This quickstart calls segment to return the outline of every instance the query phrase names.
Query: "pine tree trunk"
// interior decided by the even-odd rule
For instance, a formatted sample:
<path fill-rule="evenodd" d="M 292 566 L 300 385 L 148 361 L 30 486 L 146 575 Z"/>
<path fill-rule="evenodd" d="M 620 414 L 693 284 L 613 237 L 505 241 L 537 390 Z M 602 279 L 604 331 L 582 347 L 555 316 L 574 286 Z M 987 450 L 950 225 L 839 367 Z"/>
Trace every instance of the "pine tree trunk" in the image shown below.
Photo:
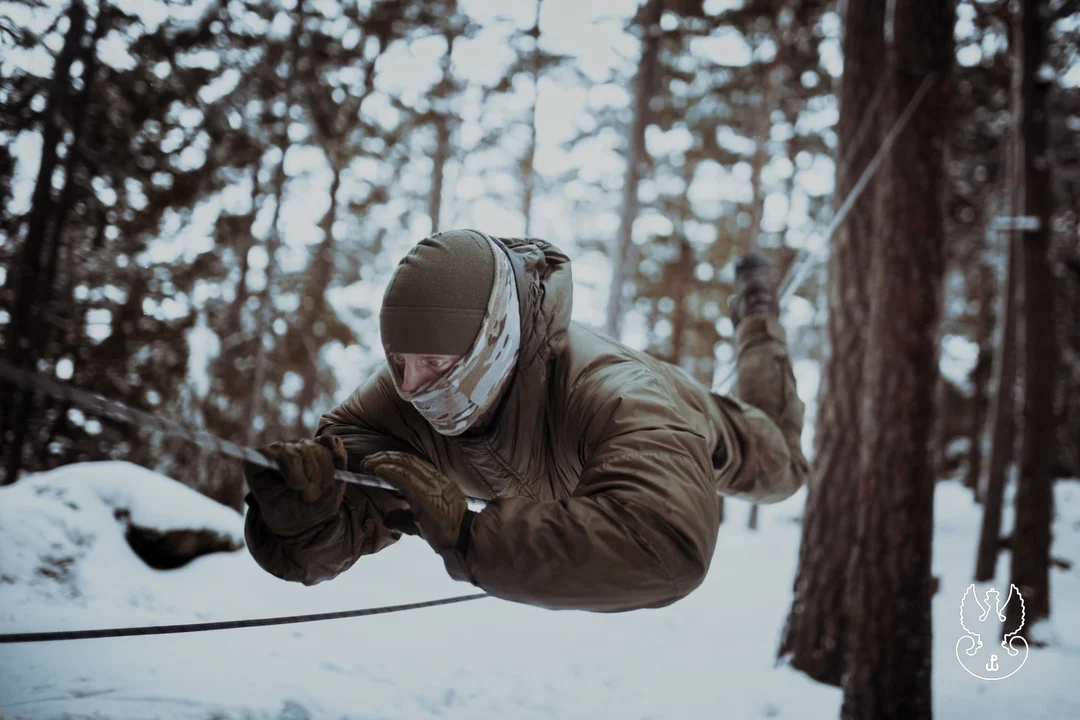
<path fill-rule="evenodd" d="M 537 145 L 537 111 L 539 96 L 540 64 L 540 52 L 539 43 L 540 33 L 539 24 L 542 5 L 543 0 L 537 0 L 535 21 L 530 33 L 534 40 L 531 71 L 533 87 L 533 96 L 530 108 L 529 123 L 529 144 L 522 165 L 524 233 L 526 237 L 530 237 L 533 200 L 535 188 L 535 160 Z"/>
<path fill-rule="evenodd" d="M 658 78 L 659 34 L 659 24 L 663 9 L 663 0 L 648 0 L 641 11 L 642 48 L 636 78 L 634 117 L 629 140 L 629 151 L 623 190 L 623 204 L 619 230 L 612 258 L 612 277 L 607 312 L 606 331 L 617 340 L 620 332 L 623 308 L 623 291 L 630 269 L 629 257 L 632 252 L 633 227 L 638 213 L 638 188 L 646 158 L 645 132 L 652 118 L 650 103 L 655 92 Z"/>
<path fill-rule="evenodd" d="M 981 491 L 983 510 L 974 579 L 980 583 L 994 579 L 1000 543 L 1003 500 L 1007 465 L 1011 456 L 1015 430 L 1013 418 L 1016 374 L 1016 323 L 1019 264 L 1019 237 L 1012 236 L 1007 246 L 1007 259 L 1003 298 L 1001 339 L 995 355 L 995 390 L 990 418 L 991 445 L 988 472 Z"/>
<path fill-rule="evenodd" d="M 747 254 L 758 250 L 763 212 L 764 196 L 762 174 L 767 157 L 767 145 L 771 129 L 771 109 L 772 75 L 775 62 L 766 66 L 766 77 L 758 110 L 756 143 L 752 163 L 752 195 L 750 223 L 744 236 L 742 253 Z M 759 522 L 760 506 L 754 502 L 749 509 L 747 527 L 751 530 L 756 530 Z M 773 37 L 776 45 L 780 45 L 778 37 Z M 776 57 L 780 58 L 779 50 Z"/>
<path fill-rule="evenodd" d="M 1057 422 L 1056 477 L 1080 477 L 1080 404 L 1072 399 L 1080 397 L 1080 253 L 1075 253 L 1070 257 L 1066 257 L 1064 264 L 1065 272 L 1056 284 L 1058 291 L 1055 313 L 1059 317 L 1060 371 L 1055 377 L 1057 384 L 1054 396 L 1061 399 L 1057 412 Z"/>
<path fill-rule="evenodd" d="M 78 177 L 84 171 L 83 145 L 86 111 L 94 84 L 97 64 L 97 46 L 109 29 L 109 13 L 99 11 L 90 40 L 81 50 L 79 59 L 83 65 L 82 86 L 70 105 L 70 136 L 63 168 L 63 184 L 52 210 L 53 220 L 46 246 L 46 260 L 41 272 L 42 278 L 36 289 L 34 331 L 30 344 L 30 356 L 37 359 L 56 359 L 50 348 L 58 329 L 55 320 L 59 315 L 56 306 L 65 299 L 57 290 L 58 278 L 66 278 L 65 287 L 74 287 L 72 275 L 76 269 L 70 262 L 70 244 L 65 242 L 67 224 L 73 214 L 77 189 L 86 182 Z M 57 423 L 49 416 L 66 416 L 66 406 L 56 398 L 46 397 L 39 407 L 28 401 L 22 406 L 23 416 L 17 419 L 18 434 L 29 431 L 31 446 L 28 451 L 32 457 L 41 458 L 35 469 L 47 468 L 49 445 Z M 67 261 L 61 269 L 62 250 Z"/>
<path fill-rule="evenodd" d="M 779 656 L 790 656 L 790 665 L 821 682 L 839 686 L 843 675 L 848 630 L 844 606 L 850 546 L 854 543 L 854 503 L 861 435 L 859 404 L 863 395 L 863 368 L 870 299 L 866 275 L 871 259 L 870 245 L 875 231 L 873 199 L 875 180 L 870 183 L 833 240 L 828 269 L 828 308 L 827 331 L 829 351 L 823 373 L 815 438 L 816 453 L 803 521 L 799 561 L 792 606 L 779 649 Z M 841 80 L 838 131 L 840 164 L 834 197 L 837 208 L 845 200 L 877 149 L 877 121 L 864 119 L 883 73 L 885 2 L 849 2 L 845 5 L 843 47 L 845 70 Z"/>
<path fill-rule="evenodd" d="M 337 214 L 337 196 L 341 186 L 342 169 L 340 161 L 335 160 L 332 183 L 329 192 L 330 204 L 321 224 L 324 237 L 313 257 L 306 288 L 303 294 L 303 319 L 299 326 L 305 346 L 301 353 L 301 377 L 303 384 L 297 399 L 298 411 L 293 434 L 298 437 L 312 435 L 316 429 L 307 423 L 303 415 L 313 407 L 317 395 L 318 383 L 318 352 L 325 339 L 325 333 L 320 334 L 317 330 L 326 312 L 326 295 L 333 275 L 335 242 L 333 236 L 333 227 Z"/>
<path fill-rule="evenodd" d="M 1024 596 L 1028 622 L 1050 616 L 1049 575 L 1053 501 L 1052 470 L 1055 444 L 1053 396 L 1056 355 L 1053 307 L 1053 276 L 1049 260 L 1051 203 L 1050 166 L 1047 150 L 1047 101 L 1048 81 L 1039 77 L 1040 69 L 1047 58 L 1047 31 L 1045 19 L 1048 8 L 1045 0 L 1023 0 L 1016 30 L 1016 58 L 1022 84 L 1023 110 L 1017 114 L 1022 135 L 1023 214 L 1039 219 L 1039 228 L 1025 234 L 1022 254 L 1025 307 L 1023 333 L 1025 357 L 1023 427 L 1014 529 L 1012 534 L 1011 579 Z M 1010 626 L 1017 627 L 1019 607 L 1009 603 Z"/>
<path fill-rule="evenodd" d="M 271 191 L 275 204 L 265 244 L 266 248 L 267 262 L 264 286 L 259 294 L 258 310 L 255 330 L 256 338 L 252 391 L 243 417 L 246 423 L 246 445 L 251 446 L 259 445 L 258 440 L 266 429 L 262 419 L 262 408 L 265 400 L 266 378 L 268 374 L 269 355 L 276 343 L 273 331 L 276 266 L 276 255 L 281 243 L 280 219 L 285 198 L 285 188 L 288 177 L 285 168 L 286 157 L 291 144 L 288 132 L 291 111 L 293 104 L 296 78 L 293 73 L 282 78 L 280 92 L 284 102 L 284 111 L 281 117 L 276 140 L 281 155 L 271 183 Z M 307 15 L 304 0 L 298 0 L 287 52 L 287 64 L 291 68 L 303 52 L 302 37 Z"/>
<path fill-rule="evenodd" d="M 939 373 L 934 390 L 934 411 L 935 423 L 931 431 L 931 448 L 930 452 L 932 472 L 935 478 L 943 477 L 946 467 L 946 458 L 949 430 L 949 419 L 945 416 L 949 409 L 950 384 L 943 374 Z"/>
<path fill-rule="evenodd" d="M 445 169 L 450 156 L 450 147 L 451 133 L 446 104 L 452 80 L 451 73 L 451 59 L 457 32 L 449 28 L 444 33 L 446 51 L 442 59 L 442 77 L 434 93 L 439 100 L 435 110 L 434 126 L 436 135 L 436 144 L 433 160 L 432 182 L 429 193 L 429 214 L 431 225 L 431 234 L 441 231 L 441 217 L 444 188 Z"/>
<path fill-rule="evenodd" d="M 257 164 L 251 168 L 252 191 L 250 200 L 251 208 L 247 217 L 247 231 L 243 236 L 246 241 L 239 249 L 239 271 L 234 300 L 231 301 L 224 325 L 225 333 L 222 345 L 222 356 L 226 355 L 236 346 L 244 342 L 243 327 L 243 311 L 251 294 L 251 289 L 247 280 L 250 267 L 250 252 L 257 242 L 255 235 L 255 226 L 259 211 L 258 200 L 262 191 L 259 181 L 259 168 Z"/>
<path fill-rule="evenodd" d="M 73 0 L 68 12 L 69 26 L 62 49 L 57 57 L 45 111 L 40 165 L 32 197 L 27 230 L 15 279 L 17 292 L 5 342 L 5 360 L 18 367 L 33 368 L 38 358 L 42 325 L 41 310 L 51 299 L 51 286 L 45 279 L 50 255 L 49 243 L 50 229 L 59 219 L 59 214 L 66 209 L 56 207 L 53 196 L 52 183 L 58 160 L 58 146 L 63 135 L 61 109 L 69 96 L 71 66 L 79 56 L 86 32 L 87 10 L 82 0 Z M 0 382 L 0 439 L 5 457 L 5 474 L 1 482 L 7 484 L 16 481 L 22 464 L 32 393 Z"/>
<path fill-rule="evenodd" d="M 287 132 L 279 137 L 280 158 L 272 183 L 272 190 L 275 206 L 266 241 L 267 264 L 265 274 L 265 284 L 259 294 L 258 314 L 255 331 L 256 340 L 252 388 L 247 410 L 243 416 L 246 420 L 246 445 L 251 446 L 259 445 L 258 440 L 264 428 L 256 421 L 261 418 L 266 384 L 269 344 L 273 344 L 272 336 L 276 253 L 281 244 L 280 231 L 280 218 L 287 176 L 284 167 L 289 144 Z M 287 114 L 283 121 L 287 123 Z"/>
<path fill-rule="evenodd" d="M 679 234 L 675 238 L 678 245 L 678 253 L 676 260 L 674 273 L 675 283 L 670 289 L 670 295 L 674 303 L 671 325 L 672 327 L 671 350 L 668 361 L 676 365 L 683 366 L 683 358 L 685 345 L 688 311 L 687 303 L 688 301 L 687 292 L 693 280 L 694 265 L 693 250 L 689 242 L 683 235 Z"/>
<path fill-rule="evenodd" d="M 979 266 L 975 279 L 975 296 L 978 307 L 978 315 L 976 321 L 976 339 L 979 349 L 976 364 L 971 373 L 972 395 L 972 407 L 969 419 L 968 450 L 968 463 L 963 482 L 964 486 L 974 491 L 979 485 L 979 479 L 982 471 L 983 449 L 983 440 L 989 406 L 989 388 L 992 370 L 994 317 L 993 308 L 993 270 L 985 263 Z"/>
<path fill-rule="evenodd" d="M 429 198 L 429 212 L 432 234 L 439 232 L 441 228 L 441 211 L 445 168 L 449 154 L 450 133 L 447 121 L 443 116 L 435 120 L 436 140 L 436 146 L 433 163 L 432 183 Z"/>
<path fill-rule="evenodd" d="M 841 716 L 845 720 L 920 720 L 932 717 L 931 690 L 932 642 L 931 629 L 933 504 L 935 483 L 930 454 L 939 353 L 938 334 L 942 310 L 942 289 L 945 267 L 944 162 L 955 17 L 955 4 L 944 0 L 911 0 L 893 5 L 892 36 L 882 109 L 882 127 L 894 127 L 926 79 L 933 84 L 884 161 L 877 194 L 877 222 L 869 280 L 872 289 L 865 361 L 862 444 L 856 501 L 856 526 L 847 599 L 849 630 Z"/>

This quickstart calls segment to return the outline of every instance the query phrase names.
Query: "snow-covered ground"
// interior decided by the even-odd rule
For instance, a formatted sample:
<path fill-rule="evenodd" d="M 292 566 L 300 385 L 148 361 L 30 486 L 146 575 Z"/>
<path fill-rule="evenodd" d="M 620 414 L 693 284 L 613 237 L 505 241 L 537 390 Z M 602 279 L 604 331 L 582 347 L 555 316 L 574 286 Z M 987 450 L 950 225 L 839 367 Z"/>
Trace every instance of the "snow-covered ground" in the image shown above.
<path fill-rule="evenodd" d="M 802 493 L 781 505 L 763 508 L 758 532 L 745 529 L 747 505 L 731 502 L 709 577 L 700 589 L 670 608 L 613 615 L 545 611 L 489 598 L 445 607 L 314 624 L 153 637 L 0 645 L 0 718 L 449 718 L 526 720 L 530 718 L 837 718 L 841 694 L 774 662 L 774 651 L 790 600 L 799 535 Z M 447 579 L 440 561 L 414 537 L 363 561 L 336 580 L 310 589 L 279 581 L 260 570 L 244 550 L 207 556 L 171 572 L 150 570 L 127 548 L 116 508 L 168 528 L 187 522 L 237 534 L 241 518 L 162 477 L 120 462 L 74 465 L 0 490 L 0 633 L 236 619 L 348 609 L 466 594 L 476 589 Z M 968 675 L 953 657 L 959 628 L 959 606 L 972 569 L 979 512 L 955 482 L 937 488 L 935 570 L 943 579 L 935 602 L 934 713 L 945 719 L 1080 718 L 1080 629 L 1075 600 L 1080 592 L 1080 571 L 1053 570 L 1054 620 L 1039 632 L 1052 646 L 1035 650 L 1020 673 L 999 683 L 983 682 Z M 1060 482 L 1054 540 L 1054 555 L 1080 562 L 1080 484 Z M 1000 563 L 998 587 L 1006 585 L 1007 557 Z"/>

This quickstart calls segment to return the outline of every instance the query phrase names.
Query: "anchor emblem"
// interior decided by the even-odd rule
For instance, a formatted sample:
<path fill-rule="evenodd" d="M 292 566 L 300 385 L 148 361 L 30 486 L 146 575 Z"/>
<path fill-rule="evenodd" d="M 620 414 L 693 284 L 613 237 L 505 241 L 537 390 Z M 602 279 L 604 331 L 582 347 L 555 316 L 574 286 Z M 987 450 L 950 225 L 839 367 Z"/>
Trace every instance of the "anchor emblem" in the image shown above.
<path fill-rule="evenodd" d="M 999 670 L 999 666 L 997 662 L 997 654 L 992 654 L 990 658 L 990 662 L 986 664 L 986 670 L 990 672 L 996 672 Z"/>

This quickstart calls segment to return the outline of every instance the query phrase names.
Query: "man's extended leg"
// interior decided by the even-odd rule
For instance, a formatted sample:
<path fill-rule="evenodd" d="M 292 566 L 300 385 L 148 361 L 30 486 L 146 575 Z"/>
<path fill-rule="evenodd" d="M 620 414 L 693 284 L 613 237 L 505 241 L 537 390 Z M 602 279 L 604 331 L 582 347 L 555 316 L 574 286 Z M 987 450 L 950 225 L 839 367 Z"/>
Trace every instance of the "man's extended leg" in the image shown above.
<path fill-rule="evenodd" d="M 738 264 L 736 276 L 736 295 L 732 305 L 732 317 L 736 327 L 736 362 L 737 376 L 734 398 L 718 397 L 718 402 L 738 437 L 740 462 L 719 478 L 722 493 L 760 502 L 774 502 L 790 496 L 805 482 L 809 472 L 809 465 L 801 449 L 804 406 L 797 394 L 793 370 L 787 349 L 785 332 L 779 322 L 775 294 L 767 263 L 761 256 L 750 256 Z"/>

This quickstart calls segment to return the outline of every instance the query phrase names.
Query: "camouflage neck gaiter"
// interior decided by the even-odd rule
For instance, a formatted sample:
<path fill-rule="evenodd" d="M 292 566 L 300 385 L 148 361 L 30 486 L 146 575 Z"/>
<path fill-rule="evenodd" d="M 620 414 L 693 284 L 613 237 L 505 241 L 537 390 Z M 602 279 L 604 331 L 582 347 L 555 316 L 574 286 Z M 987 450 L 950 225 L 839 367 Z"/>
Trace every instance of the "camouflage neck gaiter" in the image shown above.
<path fill-rule="evenodd" d="M 501 248 L 485 236 L 495 257 L 495 277 L 480 330 L 469 351 L 445 374 L 430 384 L 410 393 L 401 390 L 401 372 L 391 364 L 391 373 L 397 393 L 407 401 L 442 435 L 455 436 L 464 433 L 496 405 L 511 378 L 516 365 L 520 343 L 520 311 L 512 265 Z"/>

